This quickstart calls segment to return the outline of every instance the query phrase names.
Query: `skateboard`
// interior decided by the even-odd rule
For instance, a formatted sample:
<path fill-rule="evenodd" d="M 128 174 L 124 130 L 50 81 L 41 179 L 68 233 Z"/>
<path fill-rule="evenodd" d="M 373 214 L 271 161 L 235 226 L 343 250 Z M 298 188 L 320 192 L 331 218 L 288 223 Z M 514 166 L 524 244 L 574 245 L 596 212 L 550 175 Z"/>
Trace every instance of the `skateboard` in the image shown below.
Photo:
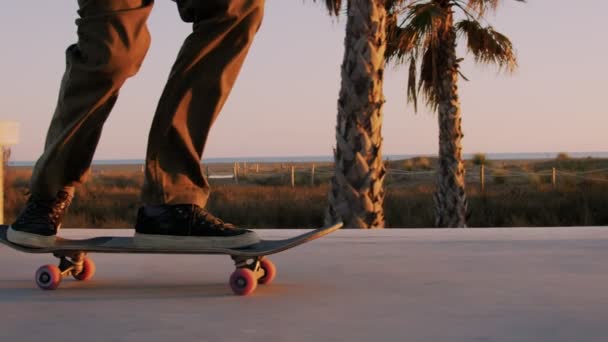
<path fill-rule="evenodd" d="M 50 253 L 59 259 L 59 265 L 43 265 L 35 272 L 35 280 L 40 289 L 47 290 L 56 290 L 64 277 L 71 276 L 80 281 L 86 281 L 91 279 L 95 273 L 96 268 L 92 259 L 87 256 L 88 253 L 120 253 L 143 254 L 202 254 L 229 255 L 234 261 L 236 269 L 229 278 L 229 284 L 234 293 L 238 295 L 248 295 L 254 292 L 258 284 L 270 284 L 276 275 L 276 267 L 266 256 L 284 251 L 329 234 L 341 228 L 343 223 L 338 223 L 333 225 L 313 230 L 287 239 L 277 240 L 262 240 L 257 244 L 244 248 L 233 249 L 223 248 L 206 248 L 202 249 L 173 247 L 169 248 L 153 248 L 138 246 L 134 243 L 133 237 L 127 237 L 105 236 L 79 240 L 62 238 L 58 237 L 55 246 L 46 248 L 33 248 L 14 244 L 7 240 L 7 225 L 0 225 L 0 242 L 18 251 L 29 253 Z"/>

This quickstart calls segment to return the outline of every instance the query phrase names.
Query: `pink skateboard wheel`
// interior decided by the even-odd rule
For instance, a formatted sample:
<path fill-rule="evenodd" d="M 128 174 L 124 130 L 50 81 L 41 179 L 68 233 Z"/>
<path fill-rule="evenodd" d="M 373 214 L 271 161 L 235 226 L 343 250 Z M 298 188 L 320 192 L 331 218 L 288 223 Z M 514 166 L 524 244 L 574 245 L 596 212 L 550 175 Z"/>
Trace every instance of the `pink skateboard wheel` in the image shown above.
<path fill-rule="evenodd" d="M 245 296 L 250 294 L 256 289 L 257 285 L 257 280 L 255 276 L 254 272 L 246 268 L 240 268 L 233 272 L 230 278 L 230 285 L 232 289 L 235 294 Z"/>
<path fill-rule="evenodd" d="M 76 280 L 83 281 L 87 281 L 91 279 L 94 275 L 96 270 L 96 268 L 95 264 L 92 259 L 88 258 L 84 258 L 83 263 L 83 268 L 81 272 L 81 273 L 73 275 L 73 276 Z"/>
<path fill-rule="evenodd" d="M 276 268 L 274 264 L 268 259 L 265 258 L 260 261 L 260 266 L 264 271 L 264 276 L 257 280 L 259 284 L 270 284 L 274 279 L 276 275 Z"/>
<path fill-rule="evenodd" d="M 60 283 L 62 278 L 60 268 L 54 265 L 46 265 L 40 267 L 37 271 L 35 277 L 36 282 L 40 289 L 47 290 L 53 290 L 57 289 Z"/>

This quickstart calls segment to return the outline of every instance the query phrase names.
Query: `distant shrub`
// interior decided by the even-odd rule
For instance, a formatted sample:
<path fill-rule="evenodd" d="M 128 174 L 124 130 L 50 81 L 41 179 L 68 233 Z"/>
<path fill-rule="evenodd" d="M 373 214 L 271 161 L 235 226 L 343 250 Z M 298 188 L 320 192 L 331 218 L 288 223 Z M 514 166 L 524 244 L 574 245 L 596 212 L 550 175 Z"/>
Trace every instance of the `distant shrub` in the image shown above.
<path fill-rule="evenodd" d="M 557 154 L 556 159 L 559 161 L 569 160 L 570 158 L 569 154 L 564 152 L 561 152 Z"/>
<path fill-rule="evenodd" d="M 430 158 L 424 157 L 416 157 L 411 159 L 416 169 L 430 170 L 432 169 L 431 160 Z"/>
<path fill-rule="evenodd" d="M 473 155 L 472 159 L 472 163 L 475 165 L 488 165 L 488 160 L 487 162 L 486 154 L 482 153 L 477 153 Z"/>
<path fill-rule="evenodd" d="M 551 184 L 552 182 L 552 177 L 551 175 L 541 174 L 530 174 L 528 177 L 530 184 L 539 186 L 545 184 Z"/>
<path fill-rule="evenodd" d="M 403 168 L 408 171 L 412 171 L 414 168 L 414 162 L 410 159 L 403 161 Z"/>
<path fill-rule="evenodd" d="M 283 173 L 276 174 L 256 175 L 239 176 L 239 183 L 244 184 L 250 184 L 268 186 L 275 186 L 284 185 L 288 182 L 287 175 Z M 230 179 L 227 183 L 228 184 L 234 183 L 234 180 Z"/>
<path fill-rule="evenodd" d="M 506 182 L 506 172 L 502 170 L 494 170 L 492 174 L 494 179 L 494 183 L 499 184 L 505 184 Z"/>
<path fill-rule="evenodd" d="M 433 162 L 432 158 L 424 157 L 414 157 L 414 158 L 403 160 L 401 166 L 402 164 L 403 169 L 408 170 L 406 171 L 425 170 L 431 170 L 433 167 Z"/>
<path fill-rule="evenodd" d="M 384 164 L 385 168 L 389 169 L 394 167 L 394 162 L 392 161 L 388 158 L 384 160 Z"/>
<path fill-rule="evenodd" d="M 533 166 L 532 166 L 530 162 L 524 162 L 519 165 L 521 166 L 519 166 L 522 172 L 534 172 L 535 170 Z"/>
<path fill-rule="evenodd" d="M 11 172 L 6 174 L 5 177 L 5 189 L 9 187 L 10 186 L 23 189 L 29 188 L 30 184 L 30 182 L 29 177 L 25 177 L 20 175 L 14 175 L 12 169 Z M 10 182 L 8 177 L 11 177 Z M 9 181 L 12 185 L 8 185 L 10 184 L 8 183 Z"/>
<path fill-rule="evenodd" d="M 96 185 L 102 187 L 107 187 L 112 186 L 120 188 L 135 188 L 140 189 L 143 183 L 143 175 L 139 174 L 135 176 L 131 174 L 119 174 L 121 173 L 114 174 L 111 173 L 107 174 L 99 174 L 93 176 L 90 182 L 91 185 Z"/>

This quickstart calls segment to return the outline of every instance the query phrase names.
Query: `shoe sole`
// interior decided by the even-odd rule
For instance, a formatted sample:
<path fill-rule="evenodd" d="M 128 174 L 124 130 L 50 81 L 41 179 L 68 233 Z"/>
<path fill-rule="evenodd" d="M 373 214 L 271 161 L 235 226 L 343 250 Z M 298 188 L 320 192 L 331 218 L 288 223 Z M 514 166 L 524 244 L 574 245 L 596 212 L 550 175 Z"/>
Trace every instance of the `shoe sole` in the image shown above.
<path fill-rule="evenodd" d="M 138 247 L 154 249 L 190 249 L 225 248 L 229 249 L 242 248 L 257 244 L 260 240 L 256 233 L 251 232 L 235 236 L 223 237 L 172 236 L 135 233 L 134 238 L 134 244 Z"/>
<path fill-rule="evenodd" d="M 54 247 L 56 240 L 56 235 L 48 236 L 41 235 L 15 230 L 10 225 L 7 231 L 7 240 L 12 243 L 20 245 L 30 247 L 39 248 Z"/>

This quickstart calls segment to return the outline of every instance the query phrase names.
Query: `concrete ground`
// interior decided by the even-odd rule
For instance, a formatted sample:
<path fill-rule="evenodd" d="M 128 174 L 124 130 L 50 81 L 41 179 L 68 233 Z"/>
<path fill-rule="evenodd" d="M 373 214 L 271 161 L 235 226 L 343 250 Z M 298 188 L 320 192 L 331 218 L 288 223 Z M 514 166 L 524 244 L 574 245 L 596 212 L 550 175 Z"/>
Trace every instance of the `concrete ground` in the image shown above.
<path fill-rule="evenodd" d="M 608 341 L 608 228 L 565 228 L 343 231 L 271 257 L 278 267 L 278 277 L 272 285 L 262 286 L 250 297 L 234 297 L 226 282 L 233 269 L 231 260 L 224 256 L 123 255 L 92 255 L 97 264 L 97 276 L 88 284 L 66 279 L 57 291 L 45 292 L 37 289 L 32 276 L 38 266 L 55 261 L 48 255 L 22 254 L 2 245 L 0 250 L 0 341 L 382 341 L 536 341 Z M 108 232 L 75 230 L 62 233 L 66 238 L 100 235 Z M 259 234 L 266 238 L 290 237 L 298 232 L 263 230 Z M 129 231 L 112 232 L 129 235 Z"/>

